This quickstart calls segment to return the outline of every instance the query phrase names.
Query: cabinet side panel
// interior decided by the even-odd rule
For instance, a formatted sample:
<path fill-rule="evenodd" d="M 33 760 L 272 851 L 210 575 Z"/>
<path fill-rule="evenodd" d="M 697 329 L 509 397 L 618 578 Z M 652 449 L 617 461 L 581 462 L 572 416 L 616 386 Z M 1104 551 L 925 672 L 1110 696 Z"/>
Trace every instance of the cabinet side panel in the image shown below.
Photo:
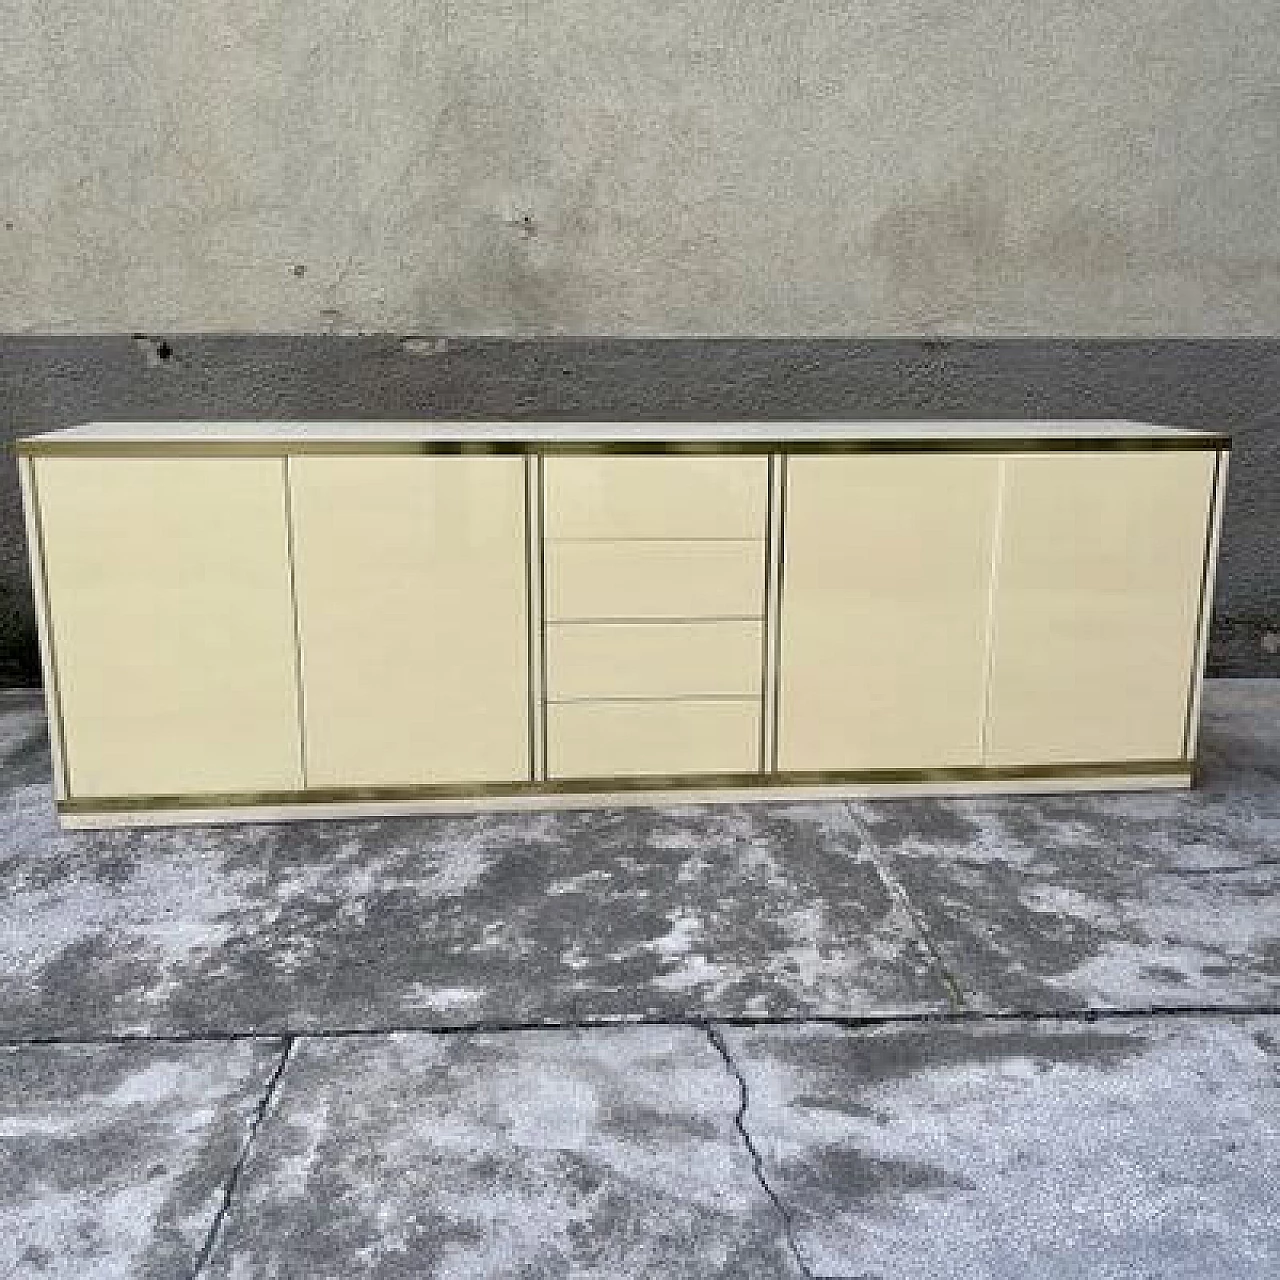
<path fill-rule="evenodd" d="M 50 627 L 56 660 L 69 790 L 72 796 L 147 795 L 297 787 L 301 780 L 283 468 L 279 458 L 62 458 L 36 459 L 34 469 L 44 546 Z"/>
<path fill-rule="evenodd" d="M 30 574 L 35 612 L 52 768 L 52 785 L 56 801 L 67 799 L 68 791 L 63 741 L 61 704 L 58 691 L 56 657 L 52 647 L 51 625 L 49 621 L 42 531 L 33 459 L 26 457 L 18 459 L 19 474 Z"/>
<path fill-rule="evenodd" d="M 973 455 L 792 456 L 787 460 L 781 612 L 778 762 L 781 770 L 928 768 L 978 763 L 986 673 L 988 592 L 999 458 Z"/>
<path fill-rule="evenodd" d="M 1196 648 L 1198 620 L 1215 455 L 1209 452 L 1064 453 L 1015 456 L 1009 459 L 1001 535 L 1000 579 L 996 593 L 987 764 L 1053 764 L 1174 759 L 1182 757 Z"/>
<path fill-rule="evenodd" d="M 521 458 L 404 455 L 356 457 L 296 456 L 290 463 L 297 595 L 306 721 L 308 785 L 319 786 L 515 781 L 531 778 L 528 583 L 525 469 Z"/>

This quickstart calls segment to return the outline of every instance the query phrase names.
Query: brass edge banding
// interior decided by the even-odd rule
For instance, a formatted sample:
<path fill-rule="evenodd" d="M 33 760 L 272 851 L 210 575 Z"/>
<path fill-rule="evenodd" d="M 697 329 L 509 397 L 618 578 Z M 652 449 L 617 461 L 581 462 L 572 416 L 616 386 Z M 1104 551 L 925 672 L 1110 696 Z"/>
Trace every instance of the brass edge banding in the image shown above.
<path fill-rule="evenodd" d="M 1201 694 L 1207 656 L 1212 610 L 1212 598 L 1221 533 L 1224 493 L 1229 458 L 1226 450 L 1215 454 L 1205 529 L 1204 550 L 1195 632 L 1195 644 L 1189 677 L 1183 740 L 1183 754 L 1189 756 L 1193 753 L 1198 732 Z"/>
<path fill-rule="evenodd" d="M 547 692 L 549 687 L 547 646 L 548 628 L 546 549 L 546 479 L 543 453 L 539 452 L 532 454 L 536 476 L 537 539 L 539 591 L 539 634 L 541 765 L 540 779 L 545 782 L 550 775 L 548 715 Z"/>
<path fill-rule="evenodd" d="M 778 455 L 779 474 L 778 483 L 778 497 L 775 601 L 774 605 L 776 620 L 774 631 L 771 675 L 773 687 L 772 710 L 771 758 L 766 764 L 770 771 L 777 771 L 779 760 L 783 614 L 782 610 L 784 597 L 786 516 L 789 481 L 789 455 L 784 452 Z"/>
<path fill-rule="evenodd" d="M 665 624 L 734 623 L 760 623 L 764 620 L 762 615 L 715 615 L 707 614 L 698 616 L 682 615 L 666 615 L 554 618 L 546 618 L 546 626 L 580 626 Z"/>
<path fill-rule="evenodd" d="M 552 536 L 546 540 L 551 544 L 557 546 L 569 545 L 660 544 L 737 544 L 749 546 L 760 544 L 765 540 L 758 537 L 687 536 Z"/>
<path fill-rule="evenodd" d="M 61 804 L 71 793 L 69 765 L 51 605 L 49 599 L 49 581 L 47 569 L 44 532 L 35 462 L 31 457 L 21 457 L 19 461 L 21 487 L 28 520 L 28 533 L 34 544 L 35 560 L 32 586 L 36 605 L 37 627 L 39 638 L 47 704 L 52 710 L 50 729 L 51 755 L 55 773 L 55 795 Z"/>
<path fill-rule="evenodd" d="M 529 763 L 529 781 L 539 780 L 539 765 L 537 755 L 538 724 L 537 709 L 539 694 L 537 677 L 540 622 L 535 610 L 533 557 L 535 553 L 534 507 L 533 490 L 534 461 L 528 454 L 522 459 L 526 628 L 527 728 L 527 740 Z"/>
<path fill-rule="evenodd" d="M 761 624 L 760 723 L 758 767 L 763 773 L 771 767 L 768 739 L 769 705 L 769 651 L 771 640 L 771 603 L 773 587 L 772 562 L 775 458 L 771 453 L 766 460 L 766 501 L 763 552 L 764 587 L 763 616 Z"/>
<path fill-rule="evenodd" d="M 1192 773 L 1194 762 L 1184 759 L 1170 760 L 986 767 L 754 773 L 719 773 L 688 775 L 642 775 L 614 778 L 559 779 L 536 783 L 517 781 L 502 783 L 307 788 L 301 791 L 258 791 L 74 798 L 56 802 L 57 812 L 72 815 L 194 808 L 322 804 L 348 802 L 394 802 L 418 800 L 603 793 L 652 790 L 691 791 L 730 787 L 748 790 L 782 786 L 932 784 L 1034 780 L 1105 780 L 1109 778 L 1175 776 Z"/>
<path fill-rule="evenodd" d="M 721 693 L 690 692 L 677 694 L 634 695 L 610 694 L 575 696 L 547 696 L 547 706 L 647 703 L 673 703 L 683 705 L 711 702 L 716 703 L 745 703 L 758 706 L 760 699 L 759 691 L 747 692 Z"/>
<path fill-rule="evenodd" d="M 1190 434 L 1184 436 L 1058 437 L 981 437 L 813 440 L 800 436 L 790 439 L 675 441 L 468 440 L 464 441 L 366 439 L 357 441 L 309 440 L 299 436 L 286 440 L 82 440 L 22 439 L 14 444 L 18 456 L 154 457 L 158 454 L 181 456 L 282 456 L 292 454 L 435 454 L 458 455 L 703 454 L 828 453 L 935 453 L 1082 452 L 1198 450 L 1224 451 L 1230 449 L 1230 437 L 1213 434 Z"/>

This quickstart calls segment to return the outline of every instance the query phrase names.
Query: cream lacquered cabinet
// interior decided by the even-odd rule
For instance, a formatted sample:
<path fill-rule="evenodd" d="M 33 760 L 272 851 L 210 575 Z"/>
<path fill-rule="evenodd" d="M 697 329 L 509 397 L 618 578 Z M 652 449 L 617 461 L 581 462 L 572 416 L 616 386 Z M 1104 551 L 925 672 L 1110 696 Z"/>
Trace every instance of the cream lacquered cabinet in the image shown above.
<path fill-rule="evenodd" d="M 54 754 L 54 796 L 64 824 L 85 826 L 460 808 L 798 796 L 1190 785 L 1228 443 L 1223 436 L 1118 422 L 633 425 L 342 423 L 286 424 L 99 424 L 27 438 L 18 445 Z"/>

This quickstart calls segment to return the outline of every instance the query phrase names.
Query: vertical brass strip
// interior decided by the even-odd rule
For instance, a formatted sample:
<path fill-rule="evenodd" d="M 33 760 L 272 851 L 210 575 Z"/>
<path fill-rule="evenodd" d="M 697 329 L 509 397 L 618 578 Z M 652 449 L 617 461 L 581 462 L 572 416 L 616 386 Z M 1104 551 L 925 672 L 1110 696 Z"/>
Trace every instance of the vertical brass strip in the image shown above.
<path fill-rule="evenodd" d="M 766 459 L 766 494 L 765 535 L 763 541 L 763 578 L 764 594 L 761 631 L 761 673 L 759 753 L 759 772 L 765 772 L 768 755 L 767 723 L 769 719 L 768 694 L 768 659 L 770 640 L 770 605 L 772 590 L 771 541 L 770 534 L 772 523 L 773 497 L 773 458 L 770 454 Z"/>
<path fill-rule="evenodd" d="M 761 773 L 772 772 L 774 757 L 774 646 L 778 623 L 777 588 L 779 509 L 779 492 L 781 472 L 781 455 L 769 454 L 768 459 L 768 501 L 764 548 L 766 580 L 765 602 L 762 635 L 761 712 Z"/>
<path fill-rule="evenodd" d="M 773 597 L 772 660 L 771 682 L 772 688 L 772 723 L 770 752 L 766 772 L 775 773 L 779 770 L 779 734 L 781 691 L 783 610 L 785 583 L 785 542 L 788 483 L 788 454 L 780 453 L 776 455 L 776 513 L 774 533 L 776 567 Z"/>
<path fill-rule="evenodd" d="M 545 763 L 543 753 L 543 722 L 545 703 L 541 649 L 543 624 L 539 518 L 540 509 L 538 463 L 535 455 L 526 455 L 524 459 L 526 544 L 525 549 L 527 603 L 527 622 L 530 778 L 535 782 L 545 779 Z"/>
<path fill-rule="evenodd" d="M 49 595 L 50 585 L 47 570 L 45 539 L 34 459 L 27 457 L 20 460 L 20 482 L 25 509 L 38 633 L 48 716 L 55 799 L 64 800 L 71 796 L 69 763 L 67 757 L 67 741 L 58 674 L 55 639 Z"/>
<path fill-rule="evenodd" d="M 547 660 L 547 630 L 545 537 L 545 482 L 543 453 L 540 451 L 534 455 L 535 464 L 537 528 L 538 580 L 540 606 L 539 611 L 539 634 L 540 694 L 539 705 L 541 728 L 541 766 L 540 781 L 550 778 L 548 739 L 547 691 L 548 687 Z"/>
<path fill-rule="evenodd" d="M 530 459 L 526 454 L 522 461 L 522 477 L 524 484 L 524 548 L 526 623 L 526 651 L 528 776 L 530 781 L 537 781 L 535 706 L 536 702 L 534 612 L 533 604 L 532 567 L 533 543 L 531 532 L 532 510 L 530 468 Z"/>
<path fill-rule="evenodd" d="M 979 761 L 985 766 L 988 761 L 996 637 L 996 610 L 999 598 L 998 583 L 1003 551 L 1005 494 L 1009 459 L 1001 456 L 997 467 L 995 505 L 992 524 L 985 636 L 985 665 L 980 726 Z"/>
<path fill-rule="evenodd" d="M 1194 761 L 1197 745 L 1201 698 L 1212 613 L 1212 599 L 1224 506 L 1224 498 L 1228 456 L 1225 451 L 1215 455 L 1210 495 L 1205 529 L 1204 550 L 1197 617 L 1196 643 L 1189 678 L 1186 719 L 1183 740 L 1183 757 Z"/>
<path fill-rule="evenodd" d="M 295 689 L 298 718 L 298 758 L 303 788 L 308 785 L 306 704 L 303 665 L 303 652 L 296 568 L 296 545 L 292 496 L 291 458 L 287 456 L 282 459 L 282 476 L 287 557 L 294 643 Z"/>

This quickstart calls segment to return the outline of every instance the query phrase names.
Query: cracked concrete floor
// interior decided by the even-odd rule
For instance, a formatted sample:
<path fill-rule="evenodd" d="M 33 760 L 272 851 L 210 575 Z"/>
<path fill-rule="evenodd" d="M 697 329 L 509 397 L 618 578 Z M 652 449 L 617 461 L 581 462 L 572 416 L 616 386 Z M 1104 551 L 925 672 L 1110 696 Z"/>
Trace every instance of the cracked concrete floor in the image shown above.
<path fill-rule="evenodd" d="M 49 810 L 49 751 L 38 697 L 0 697 L 0 1276 L 549 1276 L 1270 1276 L 1280 1273 L 1280 1235 L 1271 1222 L 1280 1187 L 1280 682 L 1215 681 L 1206 689 L 1202 785 L 1189 793 L 693 808 L 100 833 L 59 832 Z"/>

